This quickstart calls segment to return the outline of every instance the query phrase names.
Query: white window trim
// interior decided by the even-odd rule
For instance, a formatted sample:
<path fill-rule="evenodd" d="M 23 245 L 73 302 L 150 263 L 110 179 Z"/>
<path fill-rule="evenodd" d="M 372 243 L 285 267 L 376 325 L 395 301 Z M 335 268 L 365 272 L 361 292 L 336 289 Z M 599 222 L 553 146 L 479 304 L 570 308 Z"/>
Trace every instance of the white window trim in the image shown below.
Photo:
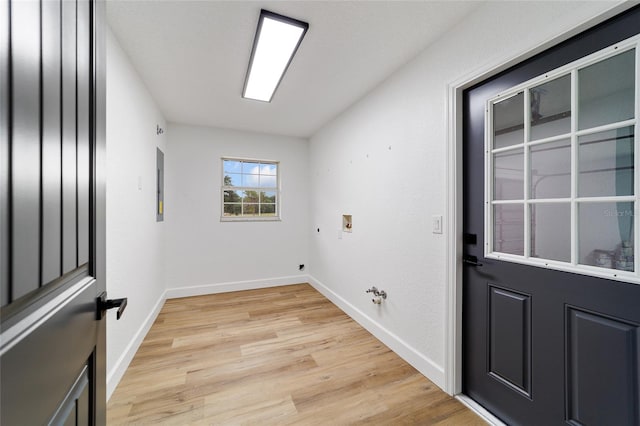
<path fill-rule="evenodd" d="M 640 155 L 639 149 L 640 111 L 640 34 L 608 47 L 564 66 L 515 86 L 487 101 L 485 108 L 485 239 L 484 255 L 487 258 L 591 276 L 599 277 L 636 284 L 640 284 L 640 252 L 637 247 L 640 242 L 639 216 L 640 206 Z M 634 272 L 596 267 L 579 263 L 577 204 L 585 199 L 577 196 L 577 140 L 579 136 L 630 126 L 634 126 L 634 196 L 588 197 L 588 201 L 614 201 L 619 202 L 630 201 L 634 202 Z M 529 153 L 527 147 L 537 144 L 571 138 L 571 198 L 547 200 L 540 199 L 530 200 L 528 192 L 529 177 L 528 166 L 524 170 L 524 200 L 493 200 L 493 154 L 522 148 L 524 152 L 524 164 L 529 165 Z M 576 82 L 578 70 L 635 48 L 635 107 L 633 119 L 582 130 L 577 130 L 577 89 Z M 569 200 L 571 204 L 571 262 L 566 262 L 530 257 L 530 219 L 529 205 L 542 202 L 559 202 Z M 528 118 L 530 114 L 529 88 L 568 74 L 571 74 L 571 131 L 566 134 L 529 142 L 530 123 Z M 493 150 L 491 148 L 493 129 L 492 105 L 516 95 L 520 92 L 524 92 L 524 138 L 527 142 Z M 524 209 L 524 256 L 493 251 L 493 206 L 498 204 L 515 204 L 522 205 Z"/>
<path fill-rule="evenodd" d="M 281 163 L 275 160 L 233 157 L 221 157 L 220 165 L 221 163 L 220 206 L 220 222 L 278 222 L 282 220 L 281 204 Z M 252 217 L 246 216 L 224 216 L 224 191 L 227 190 L 241 191 L 246 190 L 253 190 L 257 192 L 265 191 L 267 188 L 242 187 L 224 186 L 224 179 L 225 173 L 224 168 L 224 161 L 230 161 L 253 162 L 277 165 L 276 186 L 275 190 L 276 194 L 276 216 L 256 216 Z M 272 192 L 274 188 L 267 189 Z"/>

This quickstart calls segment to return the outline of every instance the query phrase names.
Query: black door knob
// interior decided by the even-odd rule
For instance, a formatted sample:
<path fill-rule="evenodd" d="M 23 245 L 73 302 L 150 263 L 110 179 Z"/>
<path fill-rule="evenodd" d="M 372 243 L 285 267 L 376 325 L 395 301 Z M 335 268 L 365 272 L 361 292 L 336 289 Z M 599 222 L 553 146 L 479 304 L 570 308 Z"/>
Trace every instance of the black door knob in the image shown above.
<path fill-rule="evenodd" d="M 107 292 L 102 292 L 97 298 L 97 304 L 96 319 L 99 320 L 103 319 L 105 314 L 108 309 L 118 308 L 117 315 L 117 320 L 120 319 L 127 305 L 127 298 L 113 299 L 107 299 Z"/>
<path fill-rule="evenodd" d="M 483 266 L 483 264 L 478 262 L 478 260 L 477 256 L 471 255 L 464 255 L 462 260 L 463 262 L 464 263 L 469 265 L 478 267 Z"/>

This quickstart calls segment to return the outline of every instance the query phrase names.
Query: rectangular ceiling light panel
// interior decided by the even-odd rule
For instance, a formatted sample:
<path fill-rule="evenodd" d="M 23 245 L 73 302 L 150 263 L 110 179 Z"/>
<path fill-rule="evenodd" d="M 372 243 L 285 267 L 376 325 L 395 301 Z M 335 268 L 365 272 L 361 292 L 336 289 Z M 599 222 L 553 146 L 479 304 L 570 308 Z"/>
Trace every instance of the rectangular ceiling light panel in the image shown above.
<path fill-rule="evenodd" d="M 308 23 L 303 22 L 267 11 L 262 9 L 257 29 L 242 97 L 261 101 L 270 102 L 308 28 Z"/>

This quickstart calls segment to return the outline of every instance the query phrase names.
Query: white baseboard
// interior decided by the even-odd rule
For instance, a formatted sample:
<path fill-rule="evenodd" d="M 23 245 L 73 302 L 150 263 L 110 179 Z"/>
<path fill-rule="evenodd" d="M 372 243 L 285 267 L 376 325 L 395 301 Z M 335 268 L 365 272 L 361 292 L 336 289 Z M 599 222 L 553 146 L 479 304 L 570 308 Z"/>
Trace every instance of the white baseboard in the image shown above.
<path fill-rule="evenodd" d="M 293 276 L 256 280 L 223 283 L 185 287 L 176 287 L 168 289 L 162 294 L 136 334 L 107 376 L 107 399 L 109 399 L 126 371 L 135 354 L 158 315 L 164 303 L 168 299 L 246 290 L 256 289 L 303 283 L 309 283 L 333 303 L 366 329 L 440 388 L 444 388 L 445 382 L 444 370 L 430 359 L 421 354 L 399 337 L 388 330 L 314 278 L 308 275 Z"/>
<path fill-rule="evenodd" d="M 353 319 L 365 328 L 402 358 L 415 368 L 435 384 L 443 390 L 445 387 L 445 378 L 444 369 L 427 357 L 420 353 L 401 338 L 385 328 L 379 323 L 367 315 L 336 293 L 324 285 L 312 276 L 308 276 L 308 282 L 316 289 Z"/>
<path fill-rule="evenodd" d="M 116 362 L 113 368 L 107 373 L 107 401 L 109 400 L 134 357 L 139 347 L 143 341 L 158 315 L 167 297 L 165 290 L 161 295 L 151 311 L 147 316 L 141 326 Z"/>
<path fill-rule="evenodd" d="M 176 287 L 167 289 L 166 294 L 167 299 L 204 295 L 229 292 L 265 288 L 303 283 L 308 283 L 309 275 L 297 275 L 295 276 L 290 276 L 273 278 L 256 280 L 209 284 L 205 285 L 182 287 Z"/>

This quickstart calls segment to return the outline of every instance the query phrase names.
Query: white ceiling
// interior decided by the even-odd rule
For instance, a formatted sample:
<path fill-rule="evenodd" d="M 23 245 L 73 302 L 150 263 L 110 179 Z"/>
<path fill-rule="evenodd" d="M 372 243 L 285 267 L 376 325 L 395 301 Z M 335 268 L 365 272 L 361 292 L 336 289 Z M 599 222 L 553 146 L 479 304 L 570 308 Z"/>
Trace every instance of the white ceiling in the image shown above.
<path fill-rule="evenodd" d="M 107 4 L 107 16 L 110 27 L 148 87 L 166 119 L 171 122 L 218 127 L 303 137 L 309 137 L 322 126 L 360 98 L 479 6 L 479 1 L 261 1 L 109 0 Z M 310 27 L 271 104 L 242 99 L 241 95 L 259 13 L 262 8 L 308 22 Z"/>

